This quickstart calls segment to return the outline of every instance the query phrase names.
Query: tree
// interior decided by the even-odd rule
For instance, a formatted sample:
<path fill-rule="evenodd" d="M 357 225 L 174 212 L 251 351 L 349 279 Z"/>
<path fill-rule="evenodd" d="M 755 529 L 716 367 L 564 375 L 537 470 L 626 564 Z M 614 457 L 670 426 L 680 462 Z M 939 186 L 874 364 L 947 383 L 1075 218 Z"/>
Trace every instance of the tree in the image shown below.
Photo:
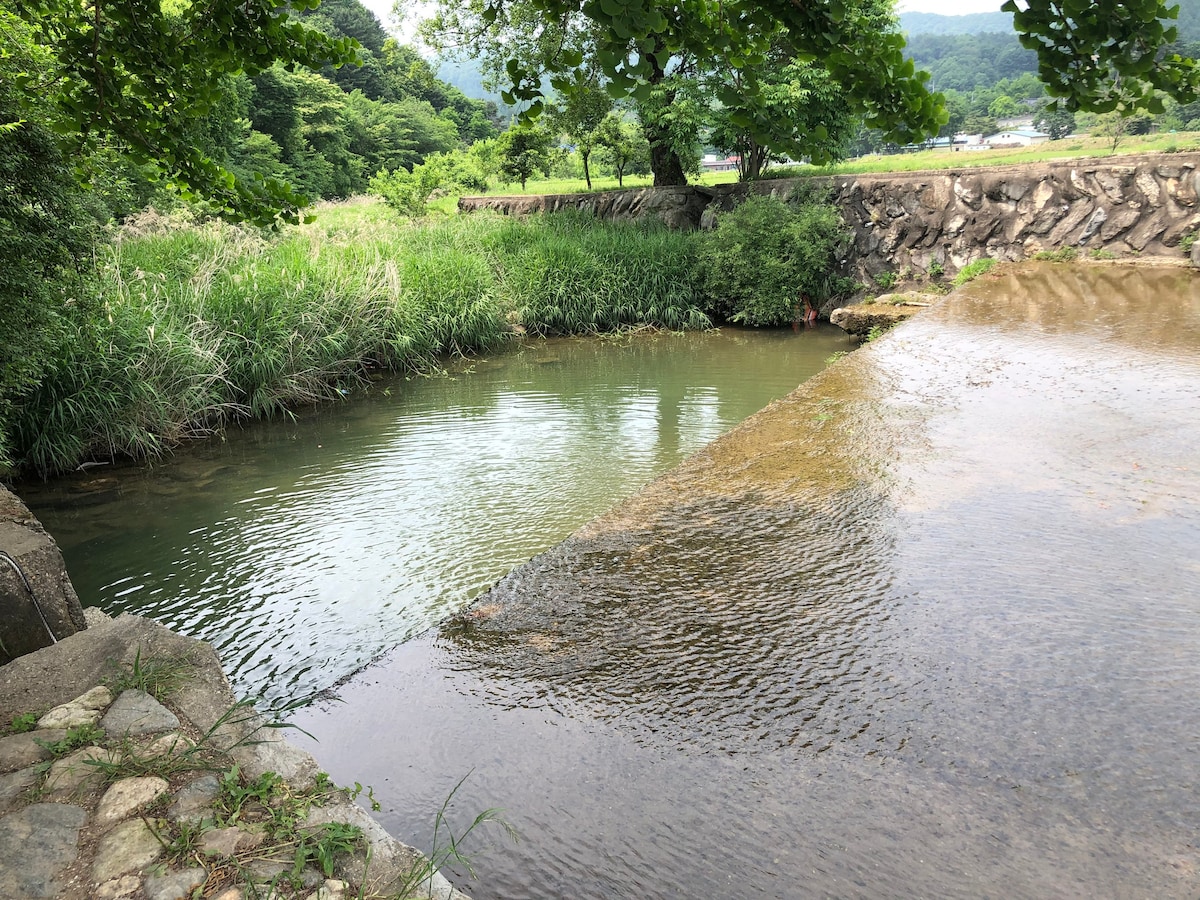
<path fill-rule="evenodd" d="M 746 0 L 713 5 L 704 0 L 634 0 L 629 6 L 576 0 L 441 0 L 437 15 L 422 29 L 427 41 L 442 51 L 465 52 L 480 58 L 495 84 L 505 84 L 504 101 L 528 104 L 531 115 L 540 109 L 545 80 L 561 95 L 573 90 L 572 79 L 563 76 L 585 62 L 604 76 L 613 95 L 632 98 L 649 141 L 655 184 L 684 184 L 708 103 L 694 103 L 700 66 L 737 73 L 740 101 L 752 106 L 760 92 L 769 52 L 776 47 L 787 59 L 817 58 L 835 82 L 845 86 L 846 107 L 859 109 L 871 125 L 883 128 L 904 143 L 936 129 L 942 116 L 938 101 L 902 54 L 903 40 L 892 28 L 879 32 L 877 18 L 864 14 L 860 3 L 793 4 L 772 0 L 777 14 L 764 14 L 762 5 Z"/>
<path fill-rule="evenodd" d="M 565 93 L 560 103 L 552 104 L 549 108 L 549 120 L 552 126 L 562 132 L 574 143 L 582 161 L 583 172 L 587 188 L 592 189 L 589 162 L 592 151 L 596 147 L 600 126 L 613 107 L 614 101 L 596 74 L 581 68 L 575 72 L 576 83 L 575 89 Z"/>
<path fill-rule="evenodd" d="M 987 111 L 989 116 L 996 119 L 1010 119 L 1021 114 L 1023 108 L 1011 97 L 1004 94 L 999 94 L 988 106 Z"/>
<path fill-rule="evenodd" d="M 525 123 L 512 127 L 500 136 L 500 145 L 501 173 L 520 180 L 522 191 L 525 190 L 527 180 L 534 172 L 541 171 L 544 175 L 549 169 L 552 138 L 548 131 L 534 124 Z"/>
<path fill-rule="evenodd" d="M 1051 140 L 1060 140 L 1073 132 L 1076 126 L 1074 114 L 1055 103 L 1051 103 L 1042 107 L 1034 119 L 1034 127 L 1049 136 Z"/>
<path fill-rule="evenodd" d="M 607 151 L 619 184 L 622 188 L 624 174 L 632 173 L 640 166 L 649 166 L 649 145 L 642 130 L 616 113 L 610 113 L 605 119 L 598 130 L 597 143 Z"/>
<path fill-rule="evenodd" d="M 1179 6 L 1168 8 L 1162 0 L 1093 0 L 1087 4 L 1070 0 L 1023 0 L 1024 9 L 1013 0 L 1008 0 L 1001 9 L 1012 14 L 1022 45 L 1038 53 L 1038 72 L 1050 95 L 1061 98 L 1066 110 L 1129 113 L 1143 108 L 1155 114 L 1163 112 L 1162 92 L 1184 103 L 1196 98 L 1200 92 L 1200 71 L 1195 60 L 1166 49 L 1178 38 L 1177 29 L 1163 23 L 1178 17 Z"/>
<path fill-rule="evenodd" d="M 760 91 L 751 97 L 739 91 L 740 73 L 735 71 L 724 95 L 728 102 L 715 112 L 710 141 L 717 149 L 737 157 L 739 180 L 746 181 L 760 177 L 771 160 L 786 157 L 823 162 L 843 158 L 848 151 L 858 123 L 851 114 L 842 91 L 819 66 L 796 60 L 776 59 L 760 79 Z"/>
<path fill-rule="evenodd" d="M 18 104 L 23 114 L 52 103 L 58 117 L 57 127 L 68 134 L 76 150 L 94 147 L 106 136 L 116 140 L 135 162 L 151 166 L 188 196 L 205 196 L 223 215 L 269 223 L 278 216 L 295 221 L 302 200 L 280 181 L 240 179 L 214 161 L 188 139 L 188 123 L 206 115 L 221 99 L 223 78 L 242 72 L 252 75 L 265 71 L 277 61 L 312 69 L 352 62 L 357 58 L 353 40 L 330 37 L 289 17 L 287 0 L 200 0 L 185 4 L 165 4 L 157 0 L 116 0 L 84 4 L 71 0 L 41 0 L 16 4 L 16 13 L 30 26 L 38 43 L 53 50 L 53 58 L 45 70 L 21 73 L 15 80 Z M 314 0 L 297 0 L 295 7 L 315 6 Z"/>

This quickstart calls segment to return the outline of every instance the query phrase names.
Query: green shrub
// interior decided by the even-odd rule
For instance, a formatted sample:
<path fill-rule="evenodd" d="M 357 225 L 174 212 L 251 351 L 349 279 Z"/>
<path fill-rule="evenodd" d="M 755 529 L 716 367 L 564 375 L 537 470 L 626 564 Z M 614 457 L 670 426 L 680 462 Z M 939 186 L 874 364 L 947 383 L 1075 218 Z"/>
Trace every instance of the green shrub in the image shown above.
<path fill-rule="evenodd" d="M 1034 255 L 1034 259 L 1047 261 L 1062 262 L 1072 261 L 1076 259 L 1078 255 L 1078 249 L 1072 246 L 1065 246 L 1053 251 L 1047 250 L 1039 251 Z"/>
<path fill-rule="evenodd" d="M 898 280 L 897 273 L 888 271 L 877 273 L 874 277 L 875 282 L 882 290 L 888 290 L 895 286 Z"/>
<path fill-rule="evenodd" d="M 969 264 L 962 269 L 954 279 L 954 286 L 960 286 L 989 271 L 996 265 L 997 261 L 992 258 L 982 258 Z"/>
<path fill-rule="evenodd" d="M 729 321 L 754 326 L 776 326 L 795 321 L 803 311 L 805 296 L 816 305 L 828 298 L 829 275 L 835 268 L 838 251 L 846 239 L 847 231 L 835 207 L 821 202 L 787 203 L 772 197 L 754 196 L 719 218 L 717 228 L 705 236 L 702 269 L 705 289 L 716 314 Z"/>

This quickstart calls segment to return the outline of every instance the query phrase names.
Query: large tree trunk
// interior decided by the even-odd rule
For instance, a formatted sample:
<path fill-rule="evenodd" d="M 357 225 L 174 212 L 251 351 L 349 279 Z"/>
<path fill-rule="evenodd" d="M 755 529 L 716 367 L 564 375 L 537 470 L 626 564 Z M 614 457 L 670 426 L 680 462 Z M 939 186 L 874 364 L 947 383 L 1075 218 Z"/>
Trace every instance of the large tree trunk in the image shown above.
<path fill-rule="evenodd" d="M 653 175 L 653 185 L 657 187 L 664 186 L 685 185 L 687 181 L 685 172 L 678 156 L 670 147 L 665 136 L 660 140 L 655 140 L 655 134 L 648 134 L 651 146 L 651 168 Z"/>
<path fill-rule="evenodd" d="M 657 122 L 644 125 L 646 137 L 650 145 L 650 162 L 654 187 L 665 186 L 686 185 L 687 181 L 681 160 L 671 146 L 671 137 L 668 128 Z M 663 48 L 662 39 L 657 37 L 654 52 L 649 57 L 651 64 L 651 72 L 649 80 L 651 84 L 662 84 L 667 78 L 665 70 L 658 63 L 659 53 Z M 672 88 L 665 93 L 664 105 L 668 107 L 675 101 L 675 92 Z"/>

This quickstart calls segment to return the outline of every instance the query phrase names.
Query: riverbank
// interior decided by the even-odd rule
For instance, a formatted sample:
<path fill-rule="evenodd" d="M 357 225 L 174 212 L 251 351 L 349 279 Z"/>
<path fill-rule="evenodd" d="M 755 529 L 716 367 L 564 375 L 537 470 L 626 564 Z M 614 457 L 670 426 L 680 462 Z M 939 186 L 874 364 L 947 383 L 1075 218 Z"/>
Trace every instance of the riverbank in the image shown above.
<path fill-rule="evenodd" d="M 0 668 L 0 747 L 0 896 L 62 900 L 186 900 L 195 896 L 232 900 L 263 896 L 309 900 L 415 896 L 465 900 L 420 853 L 392 839 L 354 799 L 359 793 L 337 788 L 319 768 L 314 757 L 282 739 L 281 730 L 235 699 L 209 645 L 177 634 L 148 620 L 126 615 L 112 621 L 94 617 L 91 627 Z"/>

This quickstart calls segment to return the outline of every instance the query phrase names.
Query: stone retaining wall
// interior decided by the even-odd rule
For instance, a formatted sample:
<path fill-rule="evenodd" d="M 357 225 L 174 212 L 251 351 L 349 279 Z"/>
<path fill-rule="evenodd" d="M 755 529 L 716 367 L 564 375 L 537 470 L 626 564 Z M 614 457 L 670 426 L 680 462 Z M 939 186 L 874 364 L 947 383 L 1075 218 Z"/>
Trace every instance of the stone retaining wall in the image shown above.
<path fill-rule="evenodd" d="M 935 262 L 949 275 L 982 256 L 1015 262 L 1042 250 L 1071 246 L 1123 255 L 1181 255 L 1180 238 L 1200 225 L 1200 209 L 1197 205 L 1199 153 L 1077 159 L 1029 165 L 803 179 L 826 185 L 856 236 L 845 265 L 863 279 L 884 271 L 927 271 Z M 586 194 L 507 197 L 463 197 L 458 206 L 464 211 L 490 209 L 516 215 L 573 208 L 587 210 L 604 219 L 658 218 L 674 228 L 711 227 L 717 217 L 752 192 L 787 196 L 796 180 L 778 180 L 739 185 L 646 188 Z"/>

